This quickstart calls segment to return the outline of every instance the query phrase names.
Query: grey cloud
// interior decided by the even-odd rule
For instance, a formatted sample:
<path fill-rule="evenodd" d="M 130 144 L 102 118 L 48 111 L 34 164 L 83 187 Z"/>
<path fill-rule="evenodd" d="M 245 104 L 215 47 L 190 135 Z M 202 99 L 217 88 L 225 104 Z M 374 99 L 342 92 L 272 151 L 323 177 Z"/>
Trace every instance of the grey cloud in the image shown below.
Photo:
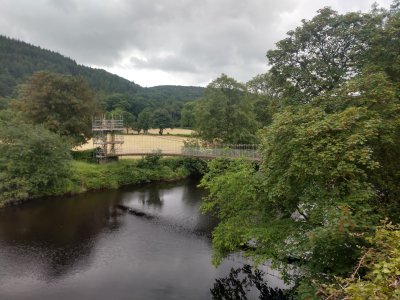
<path fill-rule="evenodd" d="M 67 13 L 72 13 L 77 10 L 77 5 L 75 1 L 73 0 L 66 0 L 62 1 L 56 0 L 48 0 L 48 2 L 49 4 L 54 6 L 54 7 Z"/>
<path fill-rule="evenodd" d="M 301 19 L 312 17 L 317 9 L 329 5 L 339 10 L 356 9 L 367 9 L 373 1 L 341 0 L 282 0 L 278 1 L 256 0 L 243 1 L 227 0 L 160 0 L 156 1 L 142 0 L 111 0 L 107 1 L 89 0 L 0 0 L 0 33 L 27 41 L 33 44 L 56 51 L 75 59 L 82 64 L 110 67 L 121 66 L 134 70 L 160 70 L 176 76 L 185 76 L 190 79 L 190 83 L 203 83 L 224 72 L 240 80 L 245 81 L 267 69 L 265 54 L 290 29 L 298 25 Z M 387 7 L 390 0 L 381 0 Z"/>
<path fill-rule="evenodd" d="M 132 66 L 141 69 L 147 69 L 154 70 L 161 69 L 165 71 L 180 72 L 187 72 L 191 73 L 197 71 L 197 67 L 195 63 L 185 58 L 180 58 L 174 55 L 169 55 L 165 57 L 156 57 L 145 60 L 139 59 L 135 57 L 131 57 Z"/>

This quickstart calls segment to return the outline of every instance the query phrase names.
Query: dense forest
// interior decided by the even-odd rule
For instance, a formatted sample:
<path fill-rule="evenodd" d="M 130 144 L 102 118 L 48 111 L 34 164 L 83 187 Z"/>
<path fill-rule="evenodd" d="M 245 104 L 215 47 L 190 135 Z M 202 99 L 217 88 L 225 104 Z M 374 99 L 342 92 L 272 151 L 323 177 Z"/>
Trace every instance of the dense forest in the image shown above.
<path fill-rule="evenodd" d="M 0 35 L 0 96 L 9 96 L 13 94 L 17 85 L 24 82 L 30 75 L 37 71 L 46 71 L 77 76 L 82 76 L 94 90 L 101 91 L 108 93 L 136 93 L 141 87 L 134 83 L 100 69 L 96 69 L 80 65 L 73 60 L 55 52 L 38 47 Z"/>

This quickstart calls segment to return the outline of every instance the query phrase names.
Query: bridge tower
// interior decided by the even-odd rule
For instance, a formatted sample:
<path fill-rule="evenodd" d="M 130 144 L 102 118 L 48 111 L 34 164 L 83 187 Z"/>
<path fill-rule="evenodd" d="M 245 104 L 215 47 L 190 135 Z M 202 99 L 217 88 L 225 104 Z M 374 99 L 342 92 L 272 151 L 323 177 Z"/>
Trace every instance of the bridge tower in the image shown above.
<path fill-rule="evenodd" d="M 104 162 L 111 160 L 115 160 L 118 159 L 117 154 L 121 151 L 124 141 L 122 133 L 124 129 L 123 119 L 122 116 L 111 116 L 111 118 L 108 118 L 104 115 L 100 117 L 93 117 L 92 124 L 93 144 L 96 149 L 96 157 L 99 163 Z"/>

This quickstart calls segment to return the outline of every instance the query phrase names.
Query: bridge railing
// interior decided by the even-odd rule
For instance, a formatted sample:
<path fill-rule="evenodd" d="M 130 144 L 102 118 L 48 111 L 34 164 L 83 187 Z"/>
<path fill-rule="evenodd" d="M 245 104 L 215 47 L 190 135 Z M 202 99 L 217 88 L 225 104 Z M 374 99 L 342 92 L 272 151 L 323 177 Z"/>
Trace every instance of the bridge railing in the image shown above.
<path fill-rule="evenodd" d="M 244 158 L 259 159 L 260 156 L 257 150 L 257 145 L 249 144 L 250 145 L 240 144 L 234 145 L 219 145 L 215 147 L 209 147 L 211 146 L 206 147 L 186 146 L 182 147 L 182 154 L 186 156 L 206 157 L 213 158 L 219 157 L 236 158 Z"/>
<path fill-rule="evenodd" d="M 104 156 L 143 156 L 153 154 L 158 154 L 164 156 L 188 156 L 214 159 L 218 157 L 235 158 L 246 158 L 259 161 L 260 157 L 258 150 L 258 145 L 252 144 L 232 144 L 210 143 L 203 142 L 196 138 L 187 138 L 171 136 L 145 135 L 115 135 L 111 142 L 110 138 L 104 139 L 104 136 L 109 133 L 105 132 L 103 136 L 95 135 L 93 139 L 93 148 L 100 147 L 107 149 Z"/>

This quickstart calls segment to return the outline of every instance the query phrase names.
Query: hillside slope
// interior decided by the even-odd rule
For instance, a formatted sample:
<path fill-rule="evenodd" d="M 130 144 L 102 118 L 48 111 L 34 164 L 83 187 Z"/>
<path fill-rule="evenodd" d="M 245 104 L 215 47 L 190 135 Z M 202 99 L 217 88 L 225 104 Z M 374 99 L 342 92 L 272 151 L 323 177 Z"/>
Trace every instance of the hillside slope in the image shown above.
<path fill-rule="evenodd" d="M 116 93 L 141 96 L 141 97 L 154 100 L 193 100 L 202 97 L 204 88 L 198 87 L 174 86 L 160 86 L 144 88 L 135 83 L 101 69 L 97 69 L 77 64 L 74 60 L 55 52 L 37 47 L 24 42 L 13 39 L 0 35 L 0 96 L 11 96 L 15 91 L 18 84 L 22 83 L 33 73 L 37 71 L 49 71 L 58 73 L 84 77 L 92 88 L 98 92 L 104 92 L 108 94 Z"/>
<path fill-rule="evenodd" d="M 158 86 L 146 88 L 142 88 L 137 91 L 137 95 L 146 98 L 158 101 L 163 100 L 189 100 L 187 99 L 194 100 L 203 97 L 204 93 L 204 87 L 188 86 L 160 85 L 162 86 Z"/>

